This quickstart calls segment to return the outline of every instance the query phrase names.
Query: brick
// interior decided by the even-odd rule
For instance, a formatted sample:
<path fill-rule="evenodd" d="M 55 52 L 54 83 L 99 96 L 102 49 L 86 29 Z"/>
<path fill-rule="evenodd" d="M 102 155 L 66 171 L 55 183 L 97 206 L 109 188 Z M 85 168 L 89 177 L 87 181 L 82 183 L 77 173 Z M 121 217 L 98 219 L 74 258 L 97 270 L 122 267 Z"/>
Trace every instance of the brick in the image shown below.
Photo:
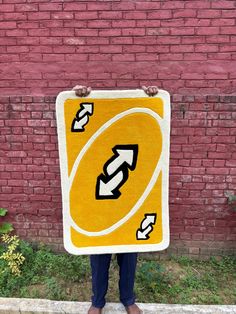
<path fill-rule="evenodd" d="M 42 11 L 61 11 L 62 9 L 62 4 L 58 3 L 39 3 L 39 10 Z M 64 10 L 66 9 L 64 8 L 63 8 Z"/>
<path fill-rule="evenodd" d="M 6 165 L 5 168 L 6 171 L 14 172 L 17 171 L 21 172 L 26 170 L 26 166 L 24 165 Z"/>
<path fill-rule="evenodd" d="M 39 44 L 39 38 L 27 37 L 23 38 L 18 38 L 17 40 L 17 44 L 20 45 L 34 45 Z M 25 61 L 32 61 L 30 60 L 29 59 L 29 58 Z M 29 54 L 25 54 L 28 56 L 29 56 Z M 31 55 L 32 57 L 32 54 Z"/>
<path fill-rule="evenodd" d="M 31 20 L 39 20 L 50 19 L 50 13 L 48 12 L 30 12 L 32 13 L 28 14 L 28 19 Z"/>
<path fill-rule="evenodd" d="M 226 167 L 236 167 L 236 160 L 226 160 Z"/>
<path fill-rule="evenodd" d="M 135 7 L 132 8 L 134 9 L 143 11 L 150 10 L 155 10 L 160 9 L 160 3 L 156 2 L 149 2 L 139 1 L 141 2 L 137 2 Z"/>
<path fill-rule="evenodd" d="M 15 11 L 24 12 L 29 12 L 38 11 L 38 4 L 28 3 L 23 3 L 19 4 L 15 4 Z"/>
<path fill-rule="evenodd" d="M 4 20 L 9 21 L 22 21 L 27 20 L 27 13 L 23 13 L 9 12 L 8 13 L 4 13 Z"/>
<path fill-rule="evenodd" d="M 124 19 L 127 20 L 134 20 L 138 19 L 145 20 L 147 16 L 147 13 L 145 12 L 140 12 L 134 11 L 136 12 L 128 12 L 123 14 Z"/>
<path fill-rule="evenodd" d="M 113 21 L 99 20 L 94 21 L 92 20 L 93 21 L 88 21 L 87 24 L 88 28 L 93 28 L 97 29 L 102 28 L 111 28 L 111 25 L 116 28 L 116 27 L 120 28 L 121 27 L 127 27 L 125 26 L 121 26 L 127 24 L 129 27 L 129 22 L 133 22 L 131 21 Z M 134 22 L 134 24 L 133 27 L 135 24 Z"/>
<path fill-rule="evenodd" d="M 166 2 L 161 2 L 161 8 L 164 9 L 179 9 L 184 8 L 184 3 L 181 1 L 164 1 Z"/>
<path fill-rule="evenodd" d="M 148 12 L 147 14 L 147 18 L 150 19 L 171 19 L 172 17 L 172 11 L 170 10 L 159 10 L 152 12 Z"/>
<path fill-rule="evenodd" d="M 73 2 L 71 3 L 64 3 L 63 8 L 64 11 L 86 11 L 86 4 L 84 3 Z M 95 9 L 94 11 L 96 11 Z"/>
<path fill-rule="evenodd" d="M 40 44 L 45 45 L 58 45 L 62 44 L 62 38 L 58 38 L 54 37 L 46 38 L 47 37 L 43 38 L 44 37 L 40 38 Z M 70 43 L 70 38 L 67 43 L 66 41 L 66 44 L 70 44 L 69 41 Z M 76 42 L 76 39 L 75 40 Z"/>
<path fill-rule="evenodd" d="M 179 27 L 184 26 L 184 20 L 183 18 L 181 19 L 179 18 L 177 19 L 163 20 L 162 19 L 160 23 L 162 27 Z"/>
<path fill-rule="evenodd" d="M 226 27 L 221 27 L 220 29 L 220 33 L 223 34 L 231 34 L 229 35 L 233 34 L 231 35 L 235 34 L 234 35 L 236 34 L 236 30 L 235 27 L 231 27 L 225 26 Z"/>
<path fill-rule="evenodd" d="M 144 29 L 130 28 L 123 28 L 122 31 L 121 30 L 123 36 L 143 36 L 145 35 L 145 31 Z"/>
<path fill-rule="evenodd" d="M 208 45 L 197 44 L 195 47 L 195 51 L 198 52 L 217 52 L 219 49 L 218 45 L 214 45 L 210 44 L 212 45 L 208 44 Z"/>
<path fill-rule="evenodd" d="M 212 26 L 226 26 L 235 25 L 235 23 L 234 19 L 221 19 L 223 18 L 220 19 L 212 20 L 211 23 Z"/>
<path fill-rule="evenodd" d="M 225 175 L 229 174 L 229 169 L 225 168 L 207 168 L 206 171 L 207 174 L 214 174 L 221 175 Z"/>
<path fill-rule="evenodd" d="M 14 127 L 25 126 L 27 125 L 27 121 L 22 119 L 20 120 L 13 119 L 15 120 L 8 119 L 6 122 L 6 126 L 10 126 Z"/>
<path fill-rule="evenodd" d="M 211 6 L 212 8 L 216 8 L 223 9 L 221 8 L 228 9 L 234 9 L 235 7 L 235 3 L 232 1 L 225 0 L 222 0 L 218 1 L 212 2 Z"/>
<path fill-rule="evenodd" d="M 23 21 L 25 22 L 19 22 L 18 21 L 17 26 L 20 30 L 21 28 L 23 29 L 27 29 L 38 28 L 39 26 L 39 22 L 27 22 Z"/>
<path fill-rule="evenodd" d="M 74 14 L 70 12 L 52 12 L 51 15 L 51 19 L 60 20 L 62 19 L 65 20 L 67 19 L 70 20 L 74 18 Z M 86 22 L 84 21 L 79 21 L 73 20 L 71 21 L 64 21 L 64 26 L 67 27 L 81 27 L 83 24 L 84 28 L 86 26 Z"/>
<path fill-rule="evenodd" d="M 50 31 L 50 35 L 53 36 L 59 37 L 61 36 L 66 37 L 71 36 L 71 29 L 63 28 L 64 27 L 60 28 L 58 26 L 55 30 L 53 27 Z M 77 35 L 77 33 L 74 34 Z"/>
<path fill-rule="evenodd" d="M 86 9 L 90 11 L 104 11 L 111 10 L 112 8 L 112 4 L 114 3 L 100 3 L 102 2 L 98 3 L 93 2 L 91 3 L 87 3 L 87 9 L 86 7 L 82 10 L 86 10 Z"/>
<path fill-rule="evenodd" d="M 110 37 L 116 36 L 115 37 L 122 35 L 121 34 L 121 30 L 119 29 L 109 29 L 105 30 L 99 30 L 99 36 Z"/>
<path fill-rule="evenodd" d="M 216 18 L 220 18 L 221 16 L 221 10 L 205 10 L 207 9 L 201 10 L 201 9 L 197 11 L 197 17 L 200 18 L 212 18 L 210 19 Z"/>
<path fill-rule="evenodd" d="M 177 46 L 172 46 L 170 47 L 170 51 L 175 53 L 182 52 L 193 52 L 194 50 L 194 46 L 192 45 L 175 45 Z"/>
<path fill-rule="evenodd" d="M 1 12 L 13 12 L 14 10 L 14 5 L 12 4 L 1 4 Z"/>
<path fill-rule="evenodd" d="M 174 35 L 194 35 L 194 31 L 195 32 L 193 27 L 178 27 L 174 28 L 175 27 L 171 28 L 171 34 Z"/>
<path fill-rule="evenodd" d="M 135 59 L 134 55 L 132 54 L 117 54 L 113 56 L 112 55 L 112 60 L 115 61 L 124 61 L 122 62 L 134 61 Z"/>
<path fill-rule="evenodd" d="M 199 35 L 219 35 L 219 27 L 199 27 L 198 29 L 197 27 L 196 34 Z"/>
<path fill-rule="evenodd" d="M 193 242 L 194 240 L 199 241 L 203 240 L 203 234 L 199 233 L 195 233 L 197 234 L 192 234 L 192 238 Z"/>
<path fill-rule="evenodd" d="M 222 18 L 234 18 L 235 17 L 235 13 L 234 10 L 221 10 L 222 14 Z"/>
<path fill-rule="evenodd" d="M 200 8 L 210 8 L 211 4 L 211 2 L 199 0 L 200 1 L 196 0 L 194 1 L 185 1 L 185 7 L 188 8 L 195 8 L 199 9 Z"/>
<path fill-rule="evenodd" d="M 160 27 L 161 23 L 161 21 L 159 20 L 136 20 L 134 21 L 137 27 Z"/>
<path fill-rule="evenodd" d="M 85 43 L 85 39 L 70 37 L 63 39 L 64 44 L 73 45 L 84 45 Z"/>
<path fill-rule="evenodd" d="M 112 19 L 110 20 L 120 19 L 118 20 L 122 19 L 122 12 L 105 11 L 97 13 L 99 14 L 99 19 Z"/>
<path fill-rule="evenodd" d="M 189 26 L 202 27 L 200 28 L 204 27 L 207 27 L 211 25 L 211 20 L 209 19 L 203 19 L 191 18 L 187 18 L 185 21 L 184 27 L 185 26 Z"/>
<path fill-rule="evenodd" d="M 41 136 L 33 135 L 29 135 L 28 137 L 28 141 L 31 142 L 44 143 L 48 143 L 49 141 L 49 136 L 47 135 L 39 135 Z"/>
<path fill-rule="evenodd" d="M 6 35 L 9 36 L 15 36 L 13 37 L 22 36 L 27 36 L 27 31 L 25 30 L 19 29 L 16 29 L 12 30 L 6 31 Z"/>
<path fill-rule="evenodd" d="M 0 22 L 0 29 L 15 29 L 16 27 L 16 22 L 8 21 L 3 21 L 5 22 Z"/>
<path fill-rule="evenodd" d="M 198 255 L 200 254 L 200 248 L 194 247 L 191 248 L 190 246 L 189 250 L 189 254 Z"/>
<path fill-rule="evenodd" d="M 174 18 L 183 18 L 192 17 L 196 17 L 197 11 L 193 9 L 188 9 L 180 10 L 176 9 L 178 10 L 174 10 L 173 15 Z"/>
<path fill-rule="evenodd" d="M 19 186 L 28 186 L 28 181 L 26 180 L 8 180 L 7 184 L 9 185 L 7 186 L 14 186 L 12 187 Z"/>
<path fill-rule="evenodd" d="M 87 45 L 93 45 L 95 46 L 94 49 L 98 48 L 97 47 L 97 46 L 104 45 L 108 45 L 112 40 L 111 38 L 101 37 L 89 37 L 86 39 Z"/>

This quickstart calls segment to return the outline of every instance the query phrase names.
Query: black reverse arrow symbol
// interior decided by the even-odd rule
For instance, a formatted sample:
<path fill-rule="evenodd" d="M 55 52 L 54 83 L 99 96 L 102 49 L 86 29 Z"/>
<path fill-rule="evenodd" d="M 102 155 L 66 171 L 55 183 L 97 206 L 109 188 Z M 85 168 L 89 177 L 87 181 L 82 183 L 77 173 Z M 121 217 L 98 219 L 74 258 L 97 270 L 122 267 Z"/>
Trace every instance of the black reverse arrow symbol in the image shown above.
<path fill-rule="evenodd" d="M 145 217 L 141 223 L 140 229 L 137 230 L 136 235 L 137 240 L 146 240 L 150 238 L 149 235 L 153 230 L 153 226 L 156 222 L 156 213 L 152 213 L 150 214 L 145 214 Z"/>
<path fill-rule="evenodd" d="M 80 106 L 81 108 L 77 111 L 76 116 L 72 123 L 71 130 L 73 132 L 82 132 L 85 130 L 84 127 L 88 122 L 89 120 L 89 115 L 91 116 L 93 113 L 93 103 L 81 103 Z"/>
<path fill-rule="evenodd" d="M 103 170 L 105 174 L 100 174 L 97 179 L 96 188 L 96 199 L 117 199 L 121 194 L 119 188 L 127 181 L 129 173 L 128 168 L 132 171 L 135 169 L 137 161 L 138 149 L 138 144 L 131 144 L 129 145 L 116 145 L 112 150 L 114 154 L 104 165 Z"/>

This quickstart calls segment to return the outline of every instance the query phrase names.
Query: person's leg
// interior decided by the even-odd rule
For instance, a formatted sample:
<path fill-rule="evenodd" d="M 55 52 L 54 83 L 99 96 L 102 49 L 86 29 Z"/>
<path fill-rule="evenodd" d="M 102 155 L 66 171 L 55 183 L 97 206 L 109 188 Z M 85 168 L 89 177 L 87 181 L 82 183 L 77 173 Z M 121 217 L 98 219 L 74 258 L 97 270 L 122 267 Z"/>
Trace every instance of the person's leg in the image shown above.
<path fill-rule="evenodd" d="M 92 273 L 92 290 L 93 294 L 92 299 L 92 306 L 96 307 L 97 308 L 103 308 L 105 304 L 105 296 L 107 292 L 108 287 L 109 269 L 111 258 L 111 254 L 103 254 L 101 255 L 91 255 L 90 257 L 90 261 Z"/>
<path fill-rule="evenodd" d="M 134 284 L 135 279 L 135 275 L 137 260 L 137 253 L 120 253 L 122 254 L 117 254 L 117 258 L 118 264 L 120 268 L 120 278 L 119 282 L 120 300 L 122 304 L 126 307 L 135 303 Z"/>

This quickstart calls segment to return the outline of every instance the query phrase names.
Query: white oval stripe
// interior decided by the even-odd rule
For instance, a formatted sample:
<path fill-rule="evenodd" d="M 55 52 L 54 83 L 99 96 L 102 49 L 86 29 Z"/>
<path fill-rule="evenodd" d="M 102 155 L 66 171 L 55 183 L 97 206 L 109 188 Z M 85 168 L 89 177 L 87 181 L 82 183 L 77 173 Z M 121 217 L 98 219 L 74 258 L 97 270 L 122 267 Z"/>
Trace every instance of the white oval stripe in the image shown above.
<path fill-rule="evenodd" d="M 115 122 L 119 120 L 128 115 L 135 113 L 144 113 L 149 115 L 153 117 L 157 122 L 160 128 L 162 134 L 162 138 L 164 139 L 163 134 L 164 121 L 160 117 L 159 115 L 152 110 L 148 108 L 140 108 L 136 107 L 138 108 L 133 108 L 120 113 L 115 116 L 100 127 L 87 142 L 78 155 L 76 159 L 72 168 L 70 176 L 69 176 L 67 184 L 68 188 L 68 193 L 67 198 L 69 202 L 69 195 L 74 178 L 79 165 L 84 155 L 89 148 L 98 137 L 108 128 Z M 134 215 L 143 203 L 151 191 L 156 182 L 163 164 L 163 149 L 160 156 L 160 157 L 152 176 L 150 181 L 147 186 L 144 192 L 136 203 L 126 216 L 125 216 L 117 222 L 108 228 L 100 231 L 94 232 L 87 231 L 79 227 L 74 221 L 70 215 L 70 224 L 74 229 L 82 234 L 89 236 L 98 236 L 105 235 L 110 233 L 119 227 L 123 224 Z"/>

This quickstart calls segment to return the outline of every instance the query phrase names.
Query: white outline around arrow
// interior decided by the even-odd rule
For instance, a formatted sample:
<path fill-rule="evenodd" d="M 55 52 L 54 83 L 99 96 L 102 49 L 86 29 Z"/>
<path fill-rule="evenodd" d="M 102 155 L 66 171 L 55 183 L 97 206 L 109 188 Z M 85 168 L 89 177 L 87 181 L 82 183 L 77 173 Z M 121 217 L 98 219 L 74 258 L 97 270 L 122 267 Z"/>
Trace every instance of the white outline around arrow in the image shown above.
<path fill-rule="evenodd" d="M 85 116 L 81 119 L 78 121 L 79 120 L 75 120 L 73 127 L 74 130 L 83 130 L 85 125 L 87 124 L 89 119 L 87 115 Z"/>
<path fill-rule="evenodd" d="M 83 103 L 81 104 L 81 108 L 80 110 L 77 114 L 76 116 L 79 118 L 80 118 L 86 114 L 92 115 L 93 112 L 93 108 L 92 103 Z"/>
<path fill-rule="evenodd" d="M 127 181 L 129 174 L 128 168 L 132 171 L 135 169 L 137 161 L 138 149 L 138 144 L 128 144 L 124 145 L 117 145 L 112 148 L 114 155 L 104 164 L 103 168 L 104 174 L 100 174 L 97 179 L 96 188 L 96 199 L 117 199 L 121 194 L 119 188 Z"/>
<path fill-rule="evenodd" d="M 135 161 L 134 158 L 134 150 L 132 149 L 118 149 L 114 148 L 114 149 L 117 153 L 118 156 L 112 161 L 110 162 L 106 168 L 106 171 L 108 175 L 112 175 L 114 173 L 125 163 L 132 167 Z"/>
<path fill-rule="evenodd" d="M 149 238 L 148 234 L 153 230 L 153 228 L 150 224 L 146 229 L 142 231 L 139 229 L 137 232 L 137 239 L 140 240 L 145 240 Z"/>
<path fill-rule="evenodd" d="M 124 172 L 120 171 L 118 173 L 107 182 L 104 182 L 100 176 L 99 181 L 99 195 L 102 196 L 113 196 L 114 194 L 112 191 L 116 189 L 119 186 L 123 179 L 124 178 L 123 173 Z"/>
<path fill-rule="evenodd" d="M 156 216 L 158 216 L 154 213 L 150 213 L 152 214 L 145 214 L 145 217 L 141 223 L 141 227 L 137 230 L 136 234 L 137 240 L 145 240 L 149 239 L 149 233 L 153 231 L 153 226 L 156 222 Z"/>
<path fill-rule="evenodd" d="M 93 113 L 93 103 L 81 103 L 80 106 L 81 107 L 79 111 L 77 111 L 76 116 L 74 119 L 72 123 L 71 131 L 74 132 L 83 132 L 84 130 L 84 126 L 88 123 L 89 119 L 89 115 L 91 116 Z"/>

